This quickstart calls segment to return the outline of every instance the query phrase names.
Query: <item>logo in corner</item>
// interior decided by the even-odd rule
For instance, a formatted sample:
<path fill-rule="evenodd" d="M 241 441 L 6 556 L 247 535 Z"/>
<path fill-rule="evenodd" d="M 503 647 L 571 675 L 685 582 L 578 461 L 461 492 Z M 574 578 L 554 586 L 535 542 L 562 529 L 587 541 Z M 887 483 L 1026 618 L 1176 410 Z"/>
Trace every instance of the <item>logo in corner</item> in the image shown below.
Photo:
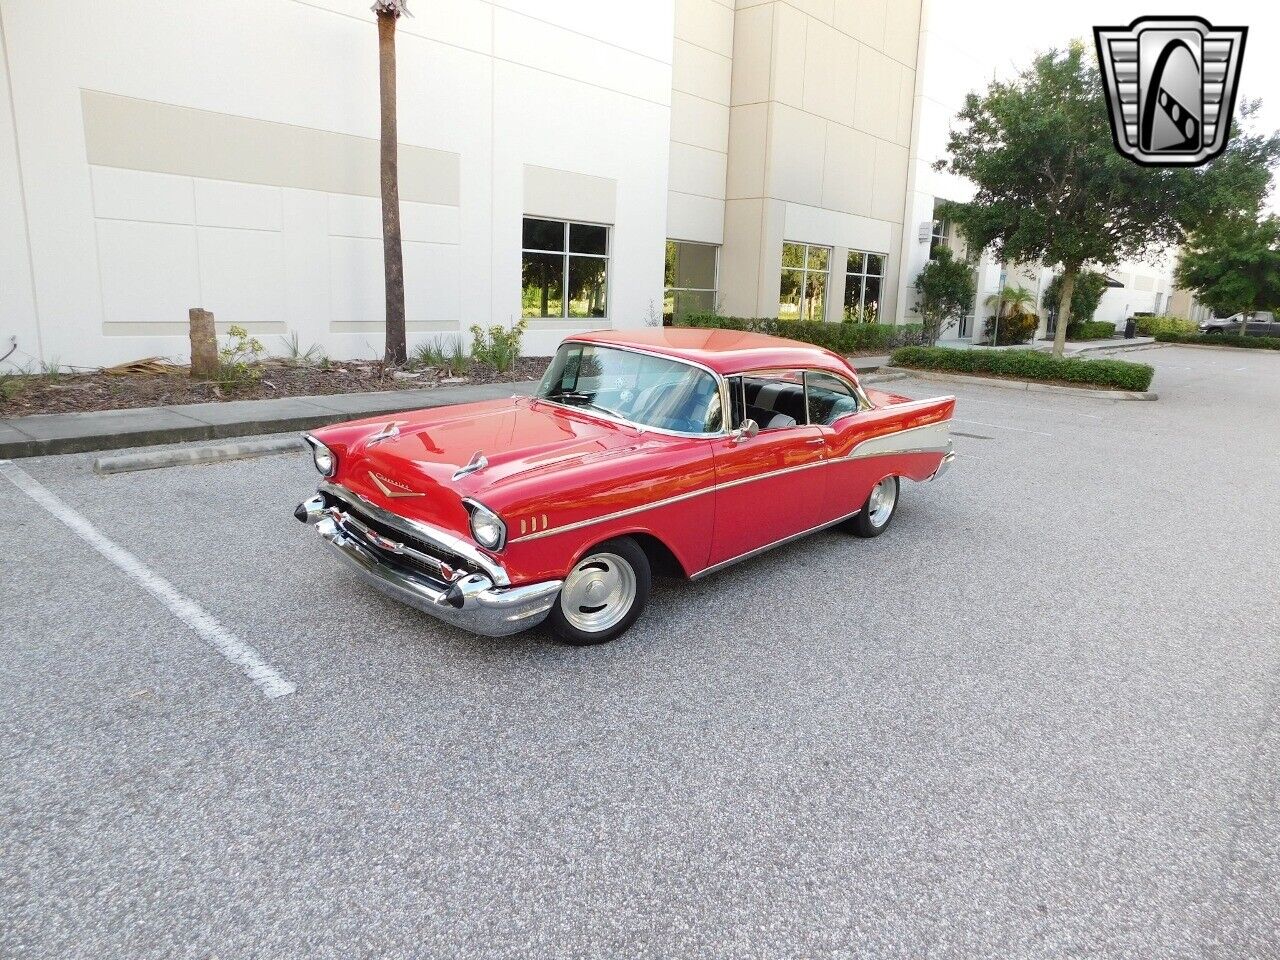
<path fill-rule="evenodd" d="M 1106 92 L 1114 143 L 1118 151 L 1142 166 L 1198 166 L 1220 155 L 1226 146 L 1234 104 L 1247 27 L 1214 27 L 1201 17 L 1139 17 L 1127 27 L 1094 27 L 1099 63 Z"/>
<path fill-rule="evenodd" d="M 402 483 L 383 476 L 377 472 L 370 471 L 369 475 L 373 483 L 386 497 L 392 498 L 420 497 L 426 494 L 413 491 Z"/>

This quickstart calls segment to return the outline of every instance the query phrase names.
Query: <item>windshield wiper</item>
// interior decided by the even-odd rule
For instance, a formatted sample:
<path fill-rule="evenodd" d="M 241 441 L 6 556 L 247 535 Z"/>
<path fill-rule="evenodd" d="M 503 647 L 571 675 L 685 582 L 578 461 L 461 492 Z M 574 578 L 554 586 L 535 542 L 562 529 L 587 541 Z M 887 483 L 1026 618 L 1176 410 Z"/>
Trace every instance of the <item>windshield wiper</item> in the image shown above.
<path fill-rule="evenodd" d="M 558 391 L 543 398 L 553 401 L 560 401 L 592 408 L 609 416 L 623 419 L 619 413 L 594 402 L 592 394 L 587 394 L 575 391 Z"/>

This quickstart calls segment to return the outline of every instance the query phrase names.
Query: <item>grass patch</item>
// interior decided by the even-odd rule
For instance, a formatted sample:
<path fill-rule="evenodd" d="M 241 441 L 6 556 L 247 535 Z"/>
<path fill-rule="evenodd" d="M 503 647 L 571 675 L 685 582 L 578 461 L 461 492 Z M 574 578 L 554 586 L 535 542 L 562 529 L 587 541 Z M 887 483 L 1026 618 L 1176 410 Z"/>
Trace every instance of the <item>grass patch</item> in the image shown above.
<path fill-rule="evenodd" d="M 1135 391 L 1147 391 L 1154 376 L 1154 370 L 1150 365 L 1109 359 L 1055 358 L 1048 354 L 1030 350 L 960 350 L 936 347 L 904 347 L 893 352 L 891 364 L 901 367 L 1003 377 L 1031 381 Z"/>
<path fill-rule="evenodd" d="M 1161 332 L 1154 335 L 1157 342 L 1230 347 L 1249 349 L 1280 350 L 1280 338 L 1257 336 L 1243 336 L 1223 333 L 1219 334 L 1181 334 L 1169 332 Z"/>

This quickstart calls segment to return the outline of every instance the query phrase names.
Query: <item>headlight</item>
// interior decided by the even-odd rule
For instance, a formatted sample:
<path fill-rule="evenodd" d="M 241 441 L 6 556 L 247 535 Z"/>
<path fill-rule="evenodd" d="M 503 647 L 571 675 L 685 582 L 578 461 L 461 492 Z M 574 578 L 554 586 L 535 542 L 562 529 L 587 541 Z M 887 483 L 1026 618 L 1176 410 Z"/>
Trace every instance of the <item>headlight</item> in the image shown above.
<path fill-rule="evenodd" d="M 305 439 L 312 449 L 313 459 L 316 468 L 324 477 L 332 477 L 336 471 L 337 463 L 336 456 L 322 443 L 310 436 L 306 436 Z"/>
<path fill-rule="evenodd" d="M 470 525 L 473 536 L 479 544 L 487 549 L 494 550 L 500 549 L 504 544 L 506 536 L 506 527 L 502 520 L 490 510 L 482 505 L 473 501 L 467 501 L 471 512 Z"/>

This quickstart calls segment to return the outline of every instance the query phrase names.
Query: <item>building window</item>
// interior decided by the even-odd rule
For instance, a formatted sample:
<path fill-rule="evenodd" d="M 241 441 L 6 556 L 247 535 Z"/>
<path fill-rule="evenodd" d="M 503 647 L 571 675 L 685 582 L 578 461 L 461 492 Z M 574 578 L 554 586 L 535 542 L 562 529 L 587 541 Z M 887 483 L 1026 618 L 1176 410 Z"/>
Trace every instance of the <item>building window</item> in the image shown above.
<path fill-rule="evenodd" d="M 825 319 L 826 295 L 831 251 L 830 247 L 784 242 L 783 246 L 779 312 L 779 319 L 820 322 Z"/>
<path fill-rule="evenodd" d="M 885 255 L 856 251 L 848 251 L 844 300 L 844 318 L 851 322 L 877 322 L 880 315 L 880 303 L 885 261 Z"/>
<path fill-rule="evenodd" d="M 717 266 L 718 246 L 709 244 L 668 240 L 666 244 L 665 271 L 665 287 L 663 317 L 665 324 L 679 321 L 692 313 L 714 313 L 717 288 Z"/>
<path fill-rule="evenodd" d="M 950 246 L 948 236 L 950 225 L 949 221 L 945 219 L 933 219 L 932 224 L 929 259 L 936 260 L 938 248 Z"/>
<path fill-rule="evenodd" d="M 609 227 L 602 225 L 530 218 L 523 219 L 522 262 L 522 316 L 526 318 L 603 318 L 607 316 L 607 292 Z"/>

